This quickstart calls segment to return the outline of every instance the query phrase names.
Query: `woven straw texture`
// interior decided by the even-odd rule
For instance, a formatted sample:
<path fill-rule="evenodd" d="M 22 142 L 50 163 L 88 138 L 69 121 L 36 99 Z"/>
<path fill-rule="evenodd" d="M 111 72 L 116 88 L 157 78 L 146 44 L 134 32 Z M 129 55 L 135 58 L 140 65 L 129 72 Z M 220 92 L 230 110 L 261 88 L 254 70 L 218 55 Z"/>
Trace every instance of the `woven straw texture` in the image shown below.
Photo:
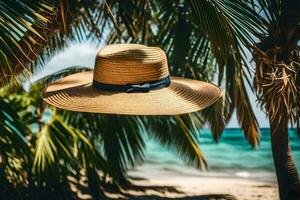
<path fill-rule="evenodd" d="M 122 85 L 131 84 L 141 83 L 141 82 L 157 80 L 167 76 L 169 73 L 166 56 L 163 50 L 159 48 L 155 47 L 148 47 L 143 45 L 131 44 L 123 44 L 121 45 L 109 45 L 100 50 L 96 57 L 94 71 L 94 80 L 102 83 Z"/>
<path fill-rule="evenodd" d="M 101 83 L 118 85 L 135 84 L 142 83 L 148 81 L 158 80 L 169 75 L 167 61 L 165 53 L 160 48 L 141 45 L 129 44 L 118 44 L 116 45 L 109 45 L 100 50 L 96 58 L 94 71 L 77 73 L 66 77 L 48 86 L 43 92 L 43 97 L 46 102 L 59 108 L 75 111 L 85 112 L 118 114 L 135 115 L 174 115 L 188 113 L 198 111 L 207 107 L 212 104 L 220 97 L 222 92 L 219 87 L 209 83 L 194 80 L 176 77 L 171 77 L 171 85 L 165 88 L 146 92 L 127 93 L 125 92 L 103 91 L 95 88 L 92 84 L 93 79 Z"/>

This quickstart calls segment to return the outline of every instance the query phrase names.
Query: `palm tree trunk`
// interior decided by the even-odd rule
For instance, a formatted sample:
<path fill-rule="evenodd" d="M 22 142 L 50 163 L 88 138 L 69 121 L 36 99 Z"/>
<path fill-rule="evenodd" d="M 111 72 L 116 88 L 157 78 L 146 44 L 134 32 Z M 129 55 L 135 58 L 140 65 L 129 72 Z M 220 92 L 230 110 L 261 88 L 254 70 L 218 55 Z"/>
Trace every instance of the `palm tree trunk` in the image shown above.
<path fill-rule="evenodd" d="M 271 136 L 272 148 L 273 158 L 275 166 L 277 178 L 279 188 L 280 200 L 300 200 L 300 185 L 299 178 L 293 157 L 291 149 L 289 142 L 288 133 L 288 123 L 287 118 L 279 120 L 270 120 Z"/>

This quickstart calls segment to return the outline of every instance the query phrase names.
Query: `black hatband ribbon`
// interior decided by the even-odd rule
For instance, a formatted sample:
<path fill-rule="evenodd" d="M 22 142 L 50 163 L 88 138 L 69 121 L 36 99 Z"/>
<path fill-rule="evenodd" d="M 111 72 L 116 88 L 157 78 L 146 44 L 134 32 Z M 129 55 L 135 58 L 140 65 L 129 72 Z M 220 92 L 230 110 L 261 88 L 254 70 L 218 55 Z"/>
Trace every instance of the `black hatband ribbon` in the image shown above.
<path fill-rule="evenodd" d="M 171 82 L 170 80 L 170 76 L 167 76 L 167 77 L 157 80 L 148 82 L 144 82 L 139 84 L 135 84 L 119 85 L 109 84 L 101 83 L 97 81 L 93 80 L 93 86 L 98 89 L 101 90 L 111 91 L 124 92 L 130 93 L 131 92 L 148 92 L 151 90 L 155 90 L 164 88 L 169 86 Z"/>

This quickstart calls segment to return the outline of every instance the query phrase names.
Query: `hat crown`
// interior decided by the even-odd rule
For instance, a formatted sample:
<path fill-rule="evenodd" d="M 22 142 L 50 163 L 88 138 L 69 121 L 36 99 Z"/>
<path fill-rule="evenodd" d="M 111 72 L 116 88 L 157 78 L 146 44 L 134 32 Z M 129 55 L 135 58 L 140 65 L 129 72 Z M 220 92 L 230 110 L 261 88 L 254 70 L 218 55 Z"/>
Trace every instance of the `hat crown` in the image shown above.
<path fill-rule="evenodd" d="M 99 51 L 96 57 L 94 71 L 94 80 L 101 83 L 118 85 L 135 84 L 158 80 L 168 76 L 169 73 L 166 55 L 164 51 L 158 47 L 148 47 L 144 45 L 132 44 L 114 44 L 106 46 Z"/>

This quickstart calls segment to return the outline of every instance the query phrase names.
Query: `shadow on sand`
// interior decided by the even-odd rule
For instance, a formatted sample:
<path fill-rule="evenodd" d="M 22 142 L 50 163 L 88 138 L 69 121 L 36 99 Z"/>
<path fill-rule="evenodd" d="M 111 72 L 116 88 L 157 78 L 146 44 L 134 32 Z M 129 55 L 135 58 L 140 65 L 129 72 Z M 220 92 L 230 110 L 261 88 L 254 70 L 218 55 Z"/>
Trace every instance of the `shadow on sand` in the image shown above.
<path fill-rule="evenodd" d="M 174 197 L 163 197 L 156 195 L 150 195 L 134 196 L 130 196 L 124 199 L 133 200 L 237 200 L 234 196 L 230 195 L 222 194 L 211 194 L 209 195 L 200 195 L 192 196 Z"/>
<path fill-rule="evenodd" d="M 194 196 L 188 195 L 174 187 L 168 186 L 142 186 L 132 185 L 126 189 L 126 191 L 121 192 L 122 196 L 122 197 L 117 199 L 138 200 L 237 200 L 237 198 L 231 195 L 227 194 L 214 194 L 196 195 Z M 116 198 L 112 198 L 110 199 L 114 199 Z"/>

